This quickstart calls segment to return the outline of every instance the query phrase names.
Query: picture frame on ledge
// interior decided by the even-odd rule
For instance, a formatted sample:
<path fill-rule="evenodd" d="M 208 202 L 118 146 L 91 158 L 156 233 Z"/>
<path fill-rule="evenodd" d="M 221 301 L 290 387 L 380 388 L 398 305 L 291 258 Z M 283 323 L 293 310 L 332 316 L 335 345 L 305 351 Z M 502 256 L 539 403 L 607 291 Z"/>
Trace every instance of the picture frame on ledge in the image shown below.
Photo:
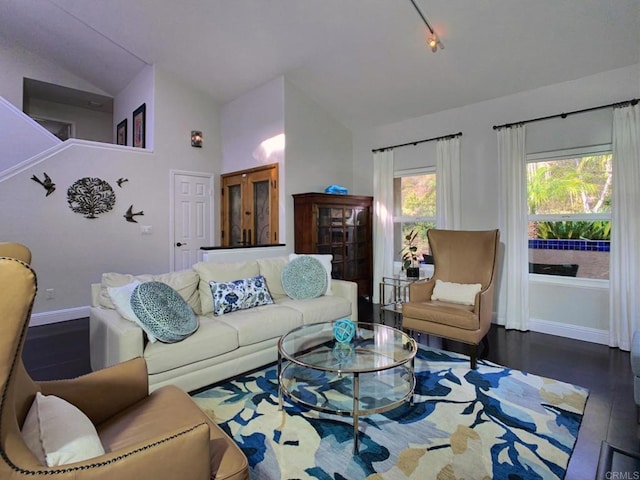
<path fill-rule="evenodd" d="M 127 120 L 126 118 L 119 123 L 118 122 L 116 133 L 116 144 L 126 146 L 127 144 Z"/>
<path fill-rule="evenodd" d="M 134 110 L 133 115 L 133 147 L 145 148 L 146 126 L 146 104 L 144 103 Z"/>

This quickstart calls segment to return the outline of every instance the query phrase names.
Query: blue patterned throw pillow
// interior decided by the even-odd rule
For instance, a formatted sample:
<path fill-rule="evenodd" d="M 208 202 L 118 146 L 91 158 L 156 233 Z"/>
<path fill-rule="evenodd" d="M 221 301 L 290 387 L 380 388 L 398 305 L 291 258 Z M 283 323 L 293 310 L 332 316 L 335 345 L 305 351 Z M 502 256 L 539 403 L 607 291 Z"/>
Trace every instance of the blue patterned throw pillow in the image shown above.
<path fill-rule="evenodd" d="M 195 332 L 199 325 L 198 320 L 190 306 L 186 302 L 175 290 L 165 283 L 152 281 L 139 284 L 133 291 L 130 301 L 133 312 L 140 321 L 144 330 L 162 342 L 169 343 L 176 343 L 186 338 Z"/>
<path fill-rule="evenodd" d="M 266 285 L 265 279 L 261 274 L 251 278 L 235 280 L 230 282 L 220 282 L 210 281 L 210 287 L 213 297 L 214 308 L 213 309 L 214 315 L 221 315 L 235 311 L 274 303 Z"/>
<path fill-rule="evenodd" d="M 297 299 L 309 299 L 318 297 L 325 294 L 328 281 L 327 276 L 327 272 L 319 260 L 311 256 L 301 255 L 288 262 L 283 269 L 282 276 L 282 281 L 283 289 L 290 298 Z"/>

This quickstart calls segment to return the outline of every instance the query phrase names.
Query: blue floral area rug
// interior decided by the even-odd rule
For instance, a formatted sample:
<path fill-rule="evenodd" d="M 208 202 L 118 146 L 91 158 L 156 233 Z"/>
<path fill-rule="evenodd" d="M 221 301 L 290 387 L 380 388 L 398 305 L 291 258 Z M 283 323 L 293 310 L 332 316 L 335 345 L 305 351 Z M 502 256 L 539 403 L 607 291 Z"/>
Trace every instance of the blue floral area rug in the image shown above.
<path fill-rule="evenodd" d="M 506 368 L 481 360 L 476 371 L 470 370 L 468 357 L 421 346 L 416 357 L 416 393 L 413 406 L 406 403 L 390 411 L 360 418 L 360 453 L 353 456 L 353 418 L 311 411 L 286 400 L 282 411 L 278 410 L 277 370 L 274 366 L 236 379 L 195 395 L 194 399 L 240 446 L 249 460 L 252 479 L 278 480 L 283 479 L 371 479 L 433 479 L 444 480 L 467 479 L 563 479 L 576 440 L 588 394 L 584 388 Z"/>

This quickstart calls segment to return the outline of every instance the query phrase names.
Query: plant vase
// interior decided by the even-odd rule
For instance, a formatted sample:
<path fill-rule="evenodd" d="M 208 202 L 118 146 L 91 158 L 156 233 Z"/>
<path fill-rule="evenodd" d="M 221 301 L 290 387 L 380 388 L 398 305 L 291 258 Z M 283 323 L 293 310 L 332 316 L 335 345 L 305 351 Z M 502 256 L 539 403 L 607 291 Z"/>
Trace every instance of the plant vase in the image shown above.
<path fill-rule="evenodd" d="M 420 270 L 419 267 L 407 267 L 406 270 L 406 274 L 407 278 L 411 278 L 415 279 L 419 278 L 420 274 Z"/>

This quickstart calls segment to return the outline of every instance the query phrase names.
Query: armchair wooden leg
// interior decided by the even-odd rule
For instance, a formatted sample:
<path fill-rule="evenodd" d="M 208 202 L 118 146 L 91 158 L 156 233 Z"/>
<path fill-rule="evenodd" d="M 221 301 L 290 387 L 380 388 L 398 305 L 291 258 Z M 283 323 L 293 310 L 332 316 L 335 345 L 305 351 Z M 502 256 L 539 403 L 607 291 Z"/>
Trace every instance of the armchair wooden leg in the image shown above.
<path fill-rule="evenodd" d="M 482 344 L 483 346 L 481 354 L 481 358 L 487 358 L 490 352 L 490 345 L 488 337 L 488 335 L 485 335 L 482 339 Z"/>
<path fill-rule="evenodd" d="M 478 348 L 477 344 L 473 344 L 471 345 L 470 346 L 470 366 L 473 371 L 477 368 L 477 358 Z"/>

